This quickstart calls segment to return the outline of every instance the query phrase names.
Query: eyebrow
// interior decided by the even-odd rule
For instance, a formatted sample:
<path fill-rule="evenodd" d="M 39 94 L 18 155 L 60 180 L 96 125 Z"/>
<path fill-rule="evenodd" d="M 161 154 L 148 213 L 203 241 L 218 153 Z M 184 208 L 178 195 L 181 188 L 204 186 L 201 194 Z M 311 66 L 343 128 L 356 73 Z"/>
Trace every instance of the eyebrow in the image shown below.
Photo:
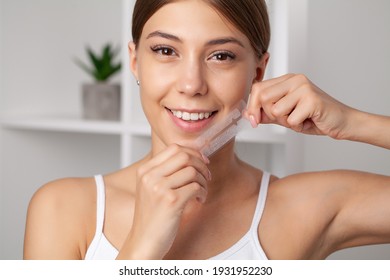
<path fill-rule="evenodd" d="M 230 43 L 236 44 L 244 48 L 245 48 L 243 43 L 239 40 L 233 37 L 223 37 L 221 38 L 213 39 L 207 42 L 205 46 L 221 45 L 225 44 Z M 181 43 L 182 41 L 180 38 L 174 35 L 160 31 L 155 31 L 151 33 L 145 38 L 148 39 L 154 37 L 159 37 L 175 41 Z"/>
<path fill-rule="evenodd" d="M 216 45 L 221 45 L 225 44 L 230 43 L 236 44 L 244 48 L 244 44 L 239 40 L 233 37 L 224 37 L 222 38 L 214 39 L 210 41 L 209 41 L 205 44 L 209 46 Z"/>
<path fill-rule="evenodd" d="M 154 37 L 160 37 L 171 40 L 179 42 L 182 42 L 179 37 L 176 36 L 171 34 L 160 31 L 155 31 L 151 33 L 145 38 L 148 39 Z"/>

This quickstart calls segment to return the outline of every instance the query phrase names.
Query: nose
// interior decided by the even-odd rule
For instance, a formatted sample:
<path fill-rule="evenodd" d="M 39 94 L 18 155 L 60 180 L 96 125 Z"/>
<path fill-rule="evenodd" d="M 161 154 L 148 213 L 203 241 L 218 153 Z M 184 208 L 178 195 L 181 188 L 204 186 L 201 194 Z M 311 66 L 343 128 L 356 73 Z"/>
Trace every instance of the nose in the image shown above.
<path fill-rule="evenodd" d="M 201 95 L 205 95 L 207 92 L 206 74 L 203 68 L 202 62 L 196 59 L 192 58 L 185 61 L 182 61 L 181 65 L 178 69 L 177 78 L 177 91 L 182 94 L 185 94 L 190 96 Z"/>

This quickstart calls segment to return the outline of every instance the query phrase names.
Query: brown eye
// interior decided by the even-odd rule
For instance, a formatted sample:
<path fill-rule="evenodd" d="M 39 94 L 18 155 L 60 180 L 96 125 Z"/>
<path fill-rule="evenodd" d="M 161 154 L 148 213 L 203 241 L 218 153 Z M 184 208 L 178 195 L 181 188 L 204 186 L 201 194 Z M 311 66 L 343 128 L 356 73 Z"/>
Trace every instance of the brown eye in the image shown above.
<path fill-rule="evenodd" d="M 229 52 L 219 52 L 215 54 L 211 57 L 212 60 L 223 61 L 227 61 L 235 59 L 235 55 L 233 53 Z"/>
<path fill-rule="evenodd" d="M 176 55 L 176 53 L 172 48 L 164 46 L 155 46 L 150 48 L 152 49 L 151 50 L 156 53 L 163 56 L 172 56 Z"/>
<path fill-rule="evenodd" d="M 162 55 L 166 55 L 171 56 L 169 55 L 174 55 L 175 52 L 171 49 L 167 48 L 162 48 L 160 51 Z"/>

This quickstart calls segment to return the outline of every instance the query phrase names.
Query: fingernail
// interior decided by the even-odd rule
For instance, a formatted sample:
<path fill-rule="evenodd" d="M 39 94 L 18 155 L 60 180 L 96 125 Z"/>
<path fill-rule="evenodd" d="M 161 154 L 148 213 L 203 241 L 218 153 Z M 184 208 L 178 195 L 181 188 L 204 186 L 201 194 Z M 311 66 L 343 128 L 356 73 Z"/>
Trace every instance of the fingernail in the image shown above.
<path fill-rule="evenodd" d="M 258 124 L 255 119 L 256 118 L 252 115 L 250 115 L 249 118 L 251 124 L 253 128 L 255 128 L 259 125 Z"/>
<path fill-rule="evenodd" d="M 209 164 L 210 162 L 210 160 L 203 154 L 201 154 L 203 159 L 206 164 Z"/>
<path fill-rule="evenodd" d="M 212 175 L 209 169 L 208 172 L 208 180 L 211 181 L 212 179 Z"/>

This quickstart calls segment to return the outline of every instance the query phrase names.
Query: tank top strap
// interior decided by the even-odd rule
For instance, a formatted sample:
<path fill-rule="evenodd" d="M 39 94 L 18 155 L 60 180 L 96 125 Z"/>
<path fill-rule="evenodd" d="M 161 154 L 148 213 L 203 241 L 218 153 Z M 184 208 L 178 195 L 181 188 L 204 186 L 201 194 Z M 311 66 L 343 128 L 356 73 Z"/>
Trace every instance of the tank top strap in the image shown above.
<path fill-rule="evenodd" d="M 103 232 L 104 223 L 105 209 L 105 186 L 104 182 L 103 177 L 102 175 L 96 175 L 95 178 L 97 195 L 96 200 L 96 229 L 95 236 L 100 236 Z"/>
<path fill-rule="evenodd" d="M 264 209 L 267 196 L 268 188 L 271 174 L 267 172 L 264 171 L 263 174 L 260 187 L 258 198 L 255 211 L 253 218 L 251 227 L 251 231 L 255 231 L 255 232 L 257 236 L 257 232 L 258 228 Z"/>
<path fill-rule="evenodd" d="M 105 187 L 103 177 L 102 175 L 96 175 L 94 177 L 96 185 L 96 227 L 94 236 L 88 248 L 84 259 L 89 260 L 94 259 L 96 253 L 99 249 L 99 245 L 101 240 L 103 236 L 104 219 L 105 213 Z"/>

